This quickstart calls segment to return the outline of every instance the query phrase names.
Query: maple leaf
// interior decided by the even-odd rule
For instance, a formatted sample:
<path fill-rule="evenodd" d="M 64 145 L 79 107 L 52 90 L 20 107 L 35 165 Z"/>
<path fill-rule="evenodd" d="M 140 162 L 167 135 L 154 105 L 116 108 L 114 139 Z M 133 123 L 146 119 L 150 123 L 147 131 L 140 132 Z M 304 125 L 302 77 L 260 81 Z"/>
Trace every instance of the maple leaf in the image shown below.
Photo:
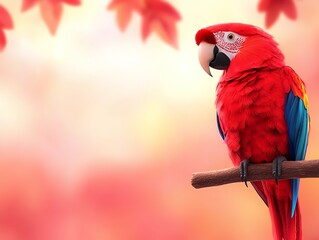
<path fill-rule="evenodd" d="M 280 12 L 282 12 L 289 18 L 293 20 L 297 18 L 297 14 L 296 7 L 293 1 L 294 0 L 261 0 L 259 3 L 258 7 L 258 11 L 261 12 L 266 12 L 266 18 L 265 22 L 266 28 L 270 27 L 275 23 L 279 16 Z"/>
<path fill-rule="evenodd" d="M 62 2 L 63 2 L 70 5 L 76 6 L 81 5 L 81 0 L 62 0 Z"/>
<path fill-rule="evenodd" d="M 141 35 L 144 42 L 149 37 L 152 32 L 156 32 L 162 40 L 174 47 L 177 48 L 177 35 L 176 22 L 181 19 L 179 12 L 170 4 L 162 0 L 112 0 L 110 4 L 107 7 L 108 10 L 116 10 L 116 16 L 117 24 L 120 30 L 124 31 L 132 18 L 132 14 L 135 12 L 141 15 L 142 19 L 141 30 Z"/>
<path fill-rule="evenodd" d="M 42 0 L 40 3 L 40 8 L 42 17 L 46 24 L 49 29 L 50 33 L 53 35 L 55 34 L 58 26 L 59 25 L 62 14 L 62 5 L 60 1 L 56 1 L 56 2 L 49 0 Z"/>
<path fill-rule="evenodd" d="M 65 3 L 73 6 L 77 6 L 81 4 L 81 0 L 23 0 L 22 5 L 22 12 L 26 11 L 32 8 L 37 3 L 39 3 L 40 7 L 41 15 L 47 26 L 51 34 L 54 35 L 56 32 L 60 22 L 62 15 L 63 10 L 62 3 Z"/>
<path fill-rule="evenodd" d="M 13 29 L 13 22 L 11 17 L 8 11 L 1 5 L 0 6 L 0 51 L 2 51 L 6 45 L 6 37 L 4 33 L 3 29 Z"/>
<path fill-rule="evenodd" d="M 116 18 L 117 24 L 120 30 L 123 31 L 125 30 L 132 17 L 132 15 L 134 11 L 139 12 L 141 12 L 142 6 L 142 2 L 138 0 L 113 0 L 107 7 L 108 10 L 115 10 L 116 12 Z"/>
<path fill-rule="evenodd" d="M 23 0 L 22 2 L 22 6 L 21 11 L 23 12 L 28 10 L 32 8 L 38 1 L 39 0 Z"/>
<path fill-rule="evenodd" d="M 176 48 L 178 47 L 177 36 L 176 22 L 182 18 L 178 12 L 173 6 L 168 3 L 164 1 L 158 0 L 148 0 L 145 11 L 143 13 L 142 18 L 143 16 L 142 23 L 142 39 L 145 41 L 149 36 L 152 31 L 157 33 L 164 41 Z"/>

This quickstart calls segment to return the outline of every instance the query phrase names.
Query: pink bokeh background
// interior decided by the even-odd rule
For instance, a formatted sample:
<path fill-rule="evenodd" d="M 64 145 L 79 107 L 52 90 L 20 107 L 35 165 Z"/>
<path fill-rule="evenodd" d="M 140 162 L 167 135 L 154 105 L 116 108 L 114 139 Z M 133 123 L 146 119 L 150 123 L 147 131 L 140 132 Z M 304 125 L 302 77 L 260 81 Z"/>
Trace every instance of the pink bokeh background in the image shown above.
<path fill-rule="evenodd" d="M 107 1 L 86 1 L 78 8 L 65 7 L 63 17 L 56 36 L 52 38 L 41 18 L 37 7 L 26 13 L 20 13 L 21 1 L 2 0 L 2 4 L 12 13 L 15 25 L 14 31 L 7 32 L 8 44 L 0 59 L 0 239 L 7 240 L 57 240 L 127 240 L 172 239 L 176 240 L 211 239 L 272 239 L 271 227 L 267 208 L 250 185 L 248 189 L 242 183 L 198 190 L 192 188 L 190 181 L 193 172 L 231 167 L 226 148 L 217 131 L 214 106 L 215 88 L 221 72 L 213 71 L 214 78 L 209 78 L 199 66 L 194 36 L 198 29 L 213 24 L 224 22 L 244 22 L 264 27 L 264 15 L 257 12 L 257 1 L 205 0 L 199 2 L 175 0 L 170 1 L 180 12 L 183 18 L 178 24 L 179 36 L 179 50 L 173 49 L 154 35 L 144 44 L 140 38 L 140 19 L 136 14 L 125 33 L 120 32 L 116 26 L 114 13 L 106 11 Z M 291 21 L 282 16 L 268 32 L 274 35 L 286 57 L 286 63 L 292 67 L 306 83 L 310 103 L 311 131 L 307 159 L 319 159 L 319 119 L 319 75 L 318 60 L 319 22 L 317 18 L 319 11 L 319 1 L 296 1 L 298 12 L 298 21 Z M 316 205 L 319 200 L 319 179 L 302 179 L 299 198 L 302 208 L 304 239 L 319 239 L 319 209 Z"/>

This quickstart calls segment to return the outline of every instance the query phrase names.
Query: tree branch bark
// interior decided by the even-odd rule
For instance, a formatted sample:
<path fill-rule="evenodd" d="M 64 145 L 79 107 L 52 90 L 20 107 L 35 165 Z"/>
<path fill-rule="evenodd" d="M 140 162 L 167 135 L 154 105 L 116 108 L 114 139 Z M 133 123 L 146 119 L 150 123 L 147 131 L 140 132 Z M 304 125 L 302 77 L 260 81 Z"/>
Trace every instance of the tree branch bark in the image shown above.
<path fill-rule="evenodd" d="M 231 183 L 240 182 L 242 181 L 240 177 L 240 171 L 239 167 L 234 167 L 232 168 L 203 172 L 194 173 L 191 182 L 193 187 L 198 189 L 206 187 L 217 186 Z M 282 170 L 281 175 L 279 179 L 308 178 L 315 178 L 319 177 L 319 160 L 310 160 L 306 161 L 284 161 L 282 164 Z M 247 181 L 254 181 L 274 179 L 272 172 L 272 163 L 264 163 L 260 164 L 248 164 L 248 170 Z"/>

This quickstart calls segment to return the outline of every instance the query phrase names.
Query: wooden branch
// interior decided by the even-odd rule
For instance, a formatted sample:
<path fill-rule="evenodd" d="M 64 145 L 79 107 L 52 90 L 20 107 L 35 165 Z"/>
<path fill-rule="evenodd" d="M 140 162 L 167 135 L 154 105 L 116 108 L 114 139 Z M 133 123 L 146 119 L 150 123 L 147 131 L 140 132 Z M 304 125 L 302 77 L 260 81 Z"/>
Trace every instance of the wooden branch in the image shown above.
<path fill-rule="evenodd" d="M 241 182 L 239 166 L 227 169 L 204 172 L 193 173 L 193 176 L 191 181 L 193 188 L 201 188 L 213 186 L 217 186 L 237 182 Z M 284 161 L 282 164 L 282 171 L 280 179 L 307 178 L 315 178 L 319 177 L 319 160 L 308 160 L 306 161 Z M 263 163 L 261 164 L 248 164 L 248 170 L 247 181 L 254 181 L 274 179 L 274 177 L 272 174 L 272 163 Z"/>

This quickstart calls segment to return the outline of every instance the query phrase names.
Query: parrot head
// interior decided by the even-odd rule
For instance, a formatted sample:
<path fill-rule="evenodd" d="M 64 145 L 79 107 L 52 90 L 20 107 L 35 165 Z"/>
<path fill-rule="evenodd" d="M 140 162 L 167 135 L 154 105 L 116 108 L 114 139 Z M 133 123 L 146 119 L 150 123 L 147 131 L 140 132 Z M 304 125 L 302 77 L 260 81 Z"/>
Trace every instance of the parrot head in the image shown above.
<path fill-rule="evenodd" d="M 228 23 L 224 24 L 220 24 L 207 27 L 198 31 L 195 38 L 196 43 L 199 47 L 198 55 L 200 64 L 206 73 L 208 73 L 211 77 L 210 67 L 220 70 L 224 70 L 224 73 L 229 79 L 248 70 L 266 67 L 270 69 L 280 67 L 284 65 L 284 57 L 278 47 L 278 45 L 273 39 L 273 37 L 265 32 L 260 28 L 251 25 L 239 23 Z"/>

